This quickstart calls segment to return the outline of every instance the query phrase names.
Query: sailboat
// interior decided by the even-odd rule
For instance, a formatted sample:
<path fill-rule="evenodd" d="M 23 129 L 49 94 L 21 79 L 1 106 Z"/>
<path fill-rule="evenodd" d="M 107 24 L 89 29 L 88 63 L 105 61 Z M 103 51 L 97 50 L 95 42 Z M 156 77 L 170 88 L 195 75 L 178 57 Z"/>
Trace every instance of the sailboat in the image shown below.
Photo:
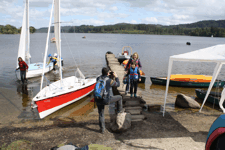
<path fill-rule="evenodd" d="M 19 45 L 18 54 L 17 60 L 19 56 L 20 57 L 24 60 L 25 60 L 28 65 L 29 66 L 28 71 L 26 74 L 26 78 L 30 78 L 34 77 L 41 76 L 43 68 L 43 63 L 40 62 L 36 63 L 31 63 L 30 46 L 30 37 L 29 20 L 29 0 L 26 0 L 24 11 L 22 27 L 21 32 Z M 48 66 L 46 63 L 44 72 L 46 73 L 52 70 L 53 69 L 53 65 L 51 62 Z M 18 70 L 16 73 L 18 79 L 20 80 L 20 73 Z M 18 59 L 17 61 L 17 69 L 18 67 Z"/>
<path fill-rule="evenodd" d="M 75 72 L 75 76 L 68 77 L 66 78 L 62 78 L 61 56 L 61 36 L 60 15 L 60 0 L 53 0 L 52 4 L 53 2 L 50 18 L 48 30 L 46 46 L 45 51 L 44 64 L 46 63 L 46 59 L 47 55 L 49 38 L 53 9 L 54 9 L 54 30 L 56 41 L 56 45 L 59 61 L 58 59 L 59 68 L 60 80 L 57 81 L 50 84 L 43 88 L 44 73 L 45 67 L 44 65 L 43 69 L 40 90 L 40 91 L 32 100 L 31 104 L 32 108 L 37 108 L 40 118 L 43 118 L 60 109 L 72 103 L 77 101 L 82 98 L 90 94 L 94 89 L 95 83 L 96 83 L 96 79 L 92 78 L 85 78 L 84 76 L 79 69 L 78 67 L 76 71 Z"/>

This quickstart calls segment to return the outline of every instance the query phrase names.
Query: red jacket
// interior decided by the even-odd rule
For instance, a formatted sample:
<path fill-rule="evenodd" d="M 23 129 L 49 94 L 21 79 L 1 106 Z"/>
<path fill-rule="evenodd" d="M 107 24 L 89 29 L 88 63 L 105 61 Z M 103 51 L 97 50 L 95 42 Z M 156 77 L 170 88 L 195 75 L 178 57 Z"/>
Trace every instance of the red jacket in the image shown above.
<path fill-rule="evenodd" d="M 28 70 L 28 64 L 27 66 L 26 62 L 22 61 L 19 61 L 19 69 L 22 71 L 26 71 L 27 68 Z"/>

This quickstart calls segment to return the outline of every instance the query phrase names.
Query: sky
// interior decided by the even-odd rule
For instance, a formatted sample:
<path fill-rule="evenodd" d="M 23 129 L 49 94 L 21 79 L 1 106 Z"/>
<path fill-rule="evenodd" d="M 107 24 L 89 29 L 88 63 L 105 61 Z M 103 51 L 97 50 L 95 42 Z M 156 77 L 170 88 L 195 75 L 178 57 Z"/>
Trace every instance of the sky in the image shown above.
<path fill-rule="evenodd" d="M 63 26 L 69 25 L 70 26 L 74 25 L 78 26 L 83 25 L 92 25 L 96 26 L 105 25 L 111 25 L 119 23 L 124 23 L 141 24 L 139 23 L 148 24 L 173 25 L 181 24 L 192 23 L 204 20 L 225 20 L 225 0 L 61 0 L 61 21 L 65 23 L 61 24 Z M 18 28 L 22 26 L 22 22 L 25 2 L 25 0 L 0 0 L 0 25 L 4 25 L 9 24 L 14 26 Z M 29 12 L 30 26 L 34 26 L 36 28 L 47 27 L 49 23 L 52 0 L 29 0 L 30 7 Z"/>

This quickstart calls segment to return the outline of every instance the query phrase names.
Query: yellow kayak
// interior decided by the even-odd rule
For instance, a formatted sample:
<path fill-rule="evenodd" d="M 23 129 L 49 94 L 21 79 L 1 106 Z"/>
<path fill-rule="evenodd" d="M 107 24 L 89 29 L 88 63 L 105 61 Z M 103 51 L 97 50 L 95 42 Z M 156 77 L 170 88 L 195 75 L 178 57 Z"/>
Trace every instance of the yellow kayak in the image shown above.
<path fill-rule="evenodd" d="M 188 75 L 180 74 L 173 74 L 172 76 L 171 74 L 170 80 L 177 81 L 192 82 L 210 82 L 212 80 L 212 76 L 204 75 L 192 75 L 188 74 L 190 75 L 186 74 Z"/>

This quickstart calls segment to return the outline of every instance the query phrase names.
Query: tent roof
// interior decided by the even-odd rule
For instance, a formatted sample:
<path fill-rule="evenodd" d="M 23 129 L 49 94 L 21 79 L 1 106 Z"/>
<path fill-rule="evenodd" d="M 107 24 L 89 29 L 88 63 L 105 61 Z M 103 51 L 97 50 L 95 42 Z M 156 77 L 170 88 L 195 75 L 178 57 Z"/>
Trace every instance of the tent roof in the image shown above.
<path fill-rule="evenodd" d="M 225 62 L 225 44 L 221 44 L 223 45 L 218 45 L 201 49 L 199 50 L 194 51 L 182 54 L 170 56 L 170 60 L 187 61 L 195 61 L 212 62 Z"/>

